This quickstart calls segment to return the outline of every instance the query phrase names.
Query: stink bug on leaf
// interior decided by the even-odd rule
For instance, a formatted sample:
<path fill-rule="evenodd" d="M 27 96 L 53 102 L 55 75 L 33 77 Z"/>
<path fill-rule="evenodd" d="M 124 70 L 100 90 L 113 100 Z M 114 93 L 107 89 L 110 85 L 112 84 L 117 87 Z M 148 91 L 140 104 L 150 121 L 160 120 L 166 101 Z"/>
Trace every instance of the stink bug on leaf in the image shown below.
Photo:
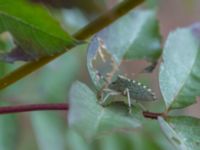
<path fill-rule="evenodd" d="M 93 67 L 93 70 L 95 70 L 96 77 L 95 81 L 98 83 L 102 83 L 99 81 L 104 81 L 103 84 L 97 94 L 97 96 L 100 100 L 100 104 L 104 105 L 104 106 L 108 104 L 116 101 L 117 100 L 111 99 L 108 98 L 111 96 L 118 95 L 126 97 L 126 99 L 125 100 L 120 98 L 117 101 L 121 101 L 128 105 L 129 109 L 129 112 L 131 112 L 131 105 L 135 104 L 137 101 L 141 102 L 148 101 L 152 101 L 156 99 L 155 95 L 152 91 L 151 89 L 137 81 L 133 80 L 132 80 L 121 75 L 118 75 L 116 80 L 113 81 L 113 76 L 116 76 L 118 73 L 120 64 L 116 62 L 116 61 L 113 56 L 108 50 L 106 45 L 102 39 L 98 37 L 97 36 L 97 40 L 99 45 L 97 49 L 96 48 L 96 53 L 93 58 L 91 63 Z M 103 63 L 105 68 L 102 69 L 106 70 L 106 67 L 110 67 L 108 72 L 104 73 L 97 69 L 99 67 L 96 67 L 100 61 L 101 66 Z M 143 72 L 150 72 L 155 68 L 156 64 L 156 63 L 151 66 L 146 68 Z"/>
<path fill-rule="evenodd" d="M 128 105 L 129 109 L 129 113 L 131 113 L 131 105 L 135 104 L 138 101 L 143 102 L 148 101 L 152 101 L 156 100 L 156 96 L 155 95 L 152 91 L 151 89 L 137 81 L 133 80 L 130 79 L 123 76 L 119 75 L 116 80 L 110 83 L 107 87 L 108 88 L 103 89 L 101 95 L 101 104 L 104 105 L 111 103 L 112 103 L 112 99 L 107 99 L 110 97 L 108 96 L 121 95 L 127 97 L 127 98 L 125 101 L 121 99 L 121 101 Z M 105 94 L 106 92 L 106 96 Z"/>

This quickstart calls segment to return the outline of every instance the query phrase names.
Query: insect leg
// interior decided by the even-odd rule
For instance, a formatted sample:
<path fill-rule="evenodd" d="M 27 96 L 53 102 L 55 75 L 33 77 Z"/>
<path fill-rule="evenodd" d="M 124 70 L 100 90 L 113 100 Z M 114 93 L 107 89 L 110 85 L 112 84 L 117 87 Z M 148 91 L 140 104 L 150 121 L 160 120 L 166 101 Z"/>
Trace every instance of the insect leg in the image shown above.
<path fill-rule="evenodd" d="M 104 98 L 104 96 L 102 93 L 100 104 L 103 105 L 104 105 L 109 102 L 108 99 L 109 96 L 119 95 L 120 93 L 112 90 L 110 89 L 105 89 L 102 91 L 107 92 L 108 92 L 106 96 Z M 111 101 L 110 100 L 110 102 L 111 102 Z"/>
<path fill-rule="evenodd" d="M 128 104 L 129 114 L 133 113 L 132 112 L 131 106 L 131 102 L 129 90 L 128 88 L 124 89 L 127 91 L 125 92 L 127 95 Z"/>

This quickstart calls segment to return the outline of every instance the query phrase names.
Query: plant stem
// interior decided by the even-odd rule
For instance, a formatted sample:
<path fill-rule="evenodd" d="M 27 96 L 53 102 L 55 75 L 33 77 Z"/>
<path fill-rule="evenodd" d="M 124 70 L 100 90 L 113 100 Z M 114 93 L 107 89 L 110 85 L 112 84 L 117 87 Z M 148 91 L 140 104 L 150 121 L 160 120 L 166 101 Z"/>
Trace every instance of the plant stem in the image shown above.
<path fill-rule="evenodd" d="M 159 116 L 161 116 L 165 118 L 166 118 L 166 115 L 163 113 L 158 113 L 145 111 L 144 110 L 143 115 L 145 118 L 155 119 L 158 119 Z"/>
<path fill-rule="evenodd" d="M 121 3 L 117 6 L 110 10 L 106 12 L 102 15 L 90 23 L 85 27 L 72 36 L 78 40 L 84 40 L 88 38 L 92 35 L 99 31 L 110 24 L 117 19 L 144 1 L 145 0 L 123 0 L 125 1 Z M 42 58 L 37 61 L 31 62 L 24 65 L 20 67 L 14 71 L 10 73 L 4 77 L 0 80 L 0 89 L 6 88 L 6 87 L 28 75 L 46 64 L 52 61 L 56 58 L 65 53 L 66 51 L 63 52 L 59 54 L 55 54 L 54 56 L 47 56 Z M 68 47 L 68 50 L 73 47 L 75 46 L 70 46 L 72 47 Z"/>
<path fill-rule="evenodd" d="M 3 114 L 18 113 L 32 111 L 37 111 L 52 110 L 61 110 L 66 111 L 70 108 L 69 107 L 67 103 L 56 103 L 54 104 L 29 104 L 25 105 L 9 106 L 4 106 L 0 107 L 0 114 Z"/>
<path fill-rule="evenodd" d="M 55 103 L 51 104 L 47 103 L 49 104 L 30 104 L 24 105 L 8 106 L 0 106 L 0 113 L 1 115 L 4 114 L 18 113 L 34 111 L 42 111 L 53 110 L 68 111 L 69 107 L 70 106 L 66 103 Z M 143 114 L 144 117 L 147 118 L 154 119 L 158 119 L 159 116 L 161 116 L 165 118 L 166 118 L 166 115 L 163 113 L 159 113 L 144 111 Z"/>

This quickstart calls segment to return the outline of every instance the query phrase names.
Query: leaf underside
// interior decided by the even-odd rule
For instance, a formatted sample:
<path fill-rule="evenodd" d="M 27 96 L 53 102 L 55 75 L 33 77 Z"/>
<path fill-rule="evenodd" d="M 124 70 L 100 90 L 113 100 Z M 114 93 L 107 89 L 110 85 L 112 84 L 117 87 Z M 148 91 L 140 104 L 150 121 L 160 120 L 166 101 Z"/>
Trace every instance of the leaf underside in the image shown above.
<path fill-rule="evenodd" d="M 200 95 L 200 57 L 200 24 L 196 24 L 192 26 L 187 28 L 178 29 L 170 34 L 168 38 L 164 47 L 163 54 L 163 62 L 160 67 L 159 81 L 162 95 L 166 104 L 167 109 L 172 108 L 181 108 L 185 107 L 194 103 L 197 98 L 195 97 Z"/>
<path fill-rule="evenodd" d="M 138 120 L 134 118 L 130 117 L 128 117 L 128 114 L 121 113 L 119 108 L 118 110 L 118 114 L 113 112 L 107 108 L 102 107 L 97 101 L 96 96 L 86 85 L 77 81 L 73 85 L 70 91 L 70 97 L 69 101 L 70 103 L 70 107 L 68 115 L 68 122 L 70 127 L 71 127 L 80 133 L 85 139 L 89 140 L 93 137 L 98 133 L 103 133 L 110 132 L 114 130 L 119 129 L 129 130 L 134 129 L 140 127 L 140 124 Z"/>
<path fill-rule="evenodd" d="M 164 119 L 160 118 L 158 119 L 161 127 L 163 131 L 167 137 L 177 148 L 177 149 L 184 150 L 198 150 L 200 145 L 200 132 L 199 128 L 200 124 L 200 119 L 195 118 L 191 117 L 182 116 L 178 117 L 170 117 L 165 121 Z"/>
<path fill-rule="evenodd" d="M 104 71 L 111 70 L 107 67 L 111 65 L 109 61 L 103 62 L 102 60 L 98 61 L 96 58 L 99 52 L 100 44 L 99 40 L 101 40 L 105 49 L 103 49 L 103 55 L 107 56 L 110 55 L 108 58 L 112 57 L 116 65 L 119 65 L 123 59 L 128 59 L 132 60 L 143 59 L 154 62 L 160 57 L 161 51 L 159 30 L 158 23 L 156 19 L 156 14 L 154 10 L 135 10 L 137 11 L 132 11 L 101 31 L 96 34 L 92 39 L 90 44 L 88 48 L 87 59 L 87 66 L 91 77 L 96 87 L 101 87 L 101 83 L 97 78 L 96 74 L 96 70 L 103 74 Z M 95 60 L 101 65 L 103 69 L 95 67 L 93 63 Z"/>

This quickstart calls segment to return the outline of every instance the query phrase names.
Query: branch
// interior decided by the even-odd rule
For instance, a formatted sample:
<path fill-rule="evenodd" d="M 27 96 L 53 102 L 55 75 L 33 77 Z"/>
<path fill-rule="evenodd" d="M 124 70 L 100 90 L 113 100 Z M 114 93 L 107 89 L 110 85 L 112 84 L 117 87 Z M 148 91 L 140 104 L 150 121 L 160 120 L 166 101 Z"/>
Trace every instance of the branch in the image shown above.
<path fill-rule="evenodd" d="M 144 1 L 145 0 L 125 0 L 122 3 L 110 10 L 106 12 L 95 20 L 79 31 L 72 36 L 78 40 L 84 40 L 88 38 L 92 35 L 99 31 L 110 24 L 117 19 Z M 52 61 L 56 58 L 65 53 L 67 51 L 62 52 L 53 56 L 48 56 L 44 57 L 37 61 L 28 63 L 22 66 L 9 74 L 1 79 L 0 82 L 0 89 L 6 88 L 6 87 L 28 75 L 46 64 Z M 68 47 L 68 50 L 73 47 L 74 47 L 73 45 L 72 47 Z"/>
<path fill-rule="evenodd" d="M 37 111 L 52 110 L 58 110 L 67 111 L 69 109 L 69 105 L 66 103 L 56 103 L 54 104 L 31 104 L 25 105 L 9 106 L 4 106 L 0 107 L 0 114 L 3 114 L 18 113 L 32 111 Z"/>
<path fill-rule="evenodd" d="M 67 111 L 69 109 L 69 105 L 66 103 L 56 103 L 52 104 L 29 104 L 25 105 L 9 106 L 4 106 L 0 107 L 0 114 L 5 114 L 18 113 L 34 111 L 41 111 L 52 110 Z M 144 117 L 147 118 L 154 119 L 158 119 L 159 116 L 161 116 L 165 118 L 166 118 L 166 114 L 164 113 L 159 113 L 144 111 L 143 114 Z"/>
<path fill-rule="evenodd" d="M 164 113 L 158 113 L 146 111 L 143 111 L 143 116 L 146 118 L 154 119 L 158 119 L 159 115 L 160 116 L 164 118 L 165 118 L 168 116 Z"/>

